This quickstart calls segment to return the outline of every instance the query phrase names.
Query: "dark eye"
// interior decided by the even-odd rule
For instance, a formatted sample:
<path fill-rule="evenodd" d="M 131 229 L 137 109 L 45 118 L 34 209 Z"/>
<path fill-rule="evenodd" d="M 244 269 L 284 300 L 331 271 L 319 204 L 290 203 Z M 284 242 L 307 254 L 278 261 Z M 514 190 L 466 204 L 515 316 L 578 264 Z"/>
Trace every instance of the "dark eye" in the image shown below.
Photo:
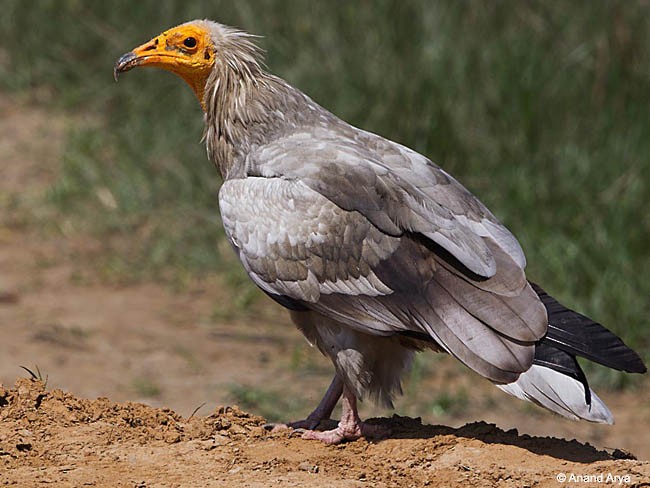
<path fill-rule="evenodd" d="M 196 39 L 193 37 L 187 37 L 183 42 L 184 46 L 188 48 L 192 48 L 196 47 L 197 43 Z"/>

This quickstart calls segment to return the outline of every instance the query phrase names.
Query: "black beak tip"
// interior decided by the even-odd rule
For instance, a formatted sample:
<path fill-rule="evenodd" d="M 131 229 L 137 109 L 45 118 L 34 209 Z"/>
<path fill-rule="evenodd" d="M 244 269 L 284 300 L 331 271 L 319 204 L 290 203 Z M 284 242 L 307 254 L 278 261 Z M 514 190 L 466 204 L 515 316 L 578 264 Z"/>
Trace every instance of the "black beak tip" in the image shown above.
<path fill-rule="evenodd" d="M 131 51 L 124 54 L 119 58 L 114 66 L 113 74 L 115 81 L 117 81 L 120 73 L 128 71 L 137 65 L 137 57 L 135 53 Z"/>

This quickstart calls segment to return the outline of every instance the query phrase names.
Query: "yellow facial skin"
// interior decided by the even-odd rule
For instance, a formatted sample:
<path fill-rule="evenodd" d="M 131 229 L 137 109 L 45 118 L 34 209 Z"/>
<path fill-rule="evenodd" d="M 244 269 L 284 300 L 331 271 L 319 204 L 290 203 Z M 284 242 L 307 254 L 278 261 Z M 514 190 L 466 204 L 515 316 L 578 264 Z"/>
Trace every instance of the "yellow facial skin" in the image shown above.
<path fill-rule="evenodd" d="M 198 26 L 189 24 L 176 27 L 164 32 L 150 41 L 121 56 L 114 67 L 114 76 L 116 80 L 119 74 L 130 70 L 138 66 L 153 66 L 162 68 L 172 72 L 184 79 L 190 85 L 203 107 L 203 95 L 206 81 L 214 64 L 214 46 L 208 31 Z"/>

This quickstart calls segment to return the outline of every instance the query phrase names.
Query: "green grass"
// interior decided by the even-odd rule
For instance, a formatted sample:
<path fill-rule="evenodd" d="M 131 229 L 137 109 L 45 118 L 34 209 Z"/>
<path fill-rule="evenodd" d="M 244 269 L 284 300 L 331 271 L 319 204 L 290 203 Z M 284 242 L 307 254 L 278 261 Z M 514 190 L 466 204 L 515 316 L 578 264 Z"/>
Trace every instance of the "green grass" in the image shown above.
<path fill-rule="evenodd" d="M 155 398 L 160 396 L 162 392 L 162 388 L 151 379 L 144 377 L 139 377 L 132 380 L 132 387 L 135 392 L 139 395 L 146 398 Z"/>
<path fill-rule="evenodd" d="M 457 416 L 462 415 L 467 408 L 468 404 L 468 400 L 466 392 L 462 391 L 455 394 L 451 394 L 447 392 L 440 393 L 426 404 L 424 411 L 435 417 L 450 416 Z"/>
<path fill-rule="evenodd" d="M 91 122 L 69 129 L 62 175 L 49 196 L 77 228 L 94 232 L 118 248 L 107 265 L 114 273 L 153 277 L 179 273 L 229 273 L 236 283 L 244 279 L 223 239 L 216 200 L 219 181 L 199 142 L 202 128 L 201 112 L 189 89 L 167 72 L 139 69 L 112 83 L 111 67 L 119 55 L 172 25 L 197 17 L 209 17 L 262 35 L 269 68 L 351 123 L 411 146 L 442 165 L 482 199 L 518 236 L 529 258 L 528 275 L 566 303 L 594 317 L 625 337 L 627 342 L 647 351 L 650 309 L 650 125 L 647 118 L 650 105 L 650 6 L 645 2 L 563 2 L 557 1 L 325 2 L 277 1 L 119 2 L 42 1 L 34 4 L 5 0 L 0 21 L 0 88 L 35 93 L 36 100 L 89 116 Z"/>
<path fill-rule="evenodd" d="M 292 418 L 299 418 L 300 414 L 304 414 L 307 406 L 303 400 L 295 395 L 287 395 L 284 393 L 266 389 L 255 388 L 244 385 L 232 385 L 230 389 L 230 400 L 246 411 L 252 411 L 265 418 L 270 422 L 286 421 Z"/>

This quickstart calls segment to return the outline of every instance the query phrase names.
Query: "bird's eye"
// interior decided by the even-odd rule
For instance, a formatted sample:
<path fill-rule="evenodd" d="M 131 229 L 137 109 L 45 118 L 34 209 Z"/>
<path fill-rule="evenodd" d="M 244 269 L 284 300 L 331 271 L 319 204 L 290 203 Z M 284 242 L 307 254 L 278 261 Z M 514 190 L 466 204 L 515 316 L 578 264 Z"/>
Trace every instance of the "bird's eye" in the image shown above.
<path fill-rule="evenodd" d="M 183 42 L 184 46 L 188 48 L 192 48 L 196 47 L 197 43 L 196 39 L 193 37 L 186 37 Z"/>

